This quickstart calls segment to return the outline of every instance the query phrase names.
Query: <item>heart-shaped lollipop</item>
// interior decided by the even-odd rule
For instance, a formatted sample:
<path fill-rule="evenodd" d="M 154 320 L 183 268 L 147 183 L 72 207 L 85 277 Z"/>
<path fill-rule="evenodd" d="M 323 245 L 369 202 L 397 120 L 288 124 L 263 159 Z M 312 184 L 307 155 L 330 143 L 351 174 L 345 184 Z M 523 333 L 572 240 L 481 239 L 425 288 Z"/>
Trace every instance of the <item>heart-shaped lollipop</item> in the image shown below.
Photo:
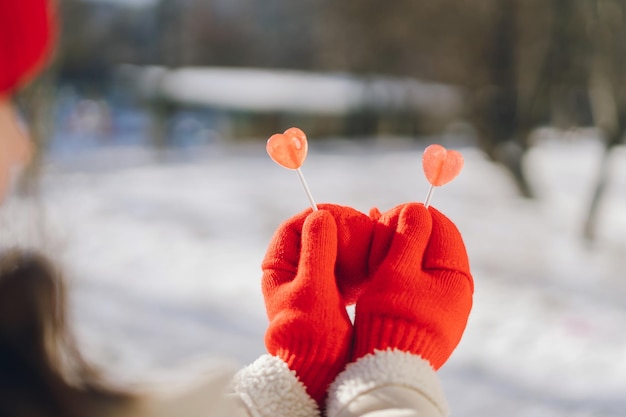
<path fill-rule="evenodd" d="M 308 149 L 308 144 L 306 136 L 304 132 L 297 128 L 293 127 L 288 129 L 282 134 L 278 133 L 271 136 L 267 141 L 266 150 L 273 161 L 282 166 L 289 169 L 297 169 L 301 167 L 307 155 Z"/>
<path fill-rule="evenodd" d="M 423 167 L 427 180 L 434 186 L 442 186 L 453 180 L 460 172 L 463 167 L 464 160 L 460 152 L 452 150 L 448 150 L 444 147 L 434 143 L 426 148 L 423 155 Z"/>
<path fill-rule="evenodd" d="M 448 150 L 444 147 L 438 144 L 434 144 L 427 147 L 424 152 L 422 162 L 425 175 L 431 185 L 424 205 L 428 208 L 435 187 L 444 185 L 448 183 L 458 176 L 463 167 L 464 160 L 460 152 L 452 150 Z"/>
<path fill-rule="evenodd" d="M 272 160 L 282 167 L 296 171 L 303 186 L 306 194 L 314 211 L 316 211 L 317 207 L 300 168 L 304 162 L 306 158 L 308 150 L 308 144 L 306 136 L 304 132 L 296 127 L 288 128 L 284 133 L 273 134 L 268 140 L 266 146 L 267 152 Z"/>

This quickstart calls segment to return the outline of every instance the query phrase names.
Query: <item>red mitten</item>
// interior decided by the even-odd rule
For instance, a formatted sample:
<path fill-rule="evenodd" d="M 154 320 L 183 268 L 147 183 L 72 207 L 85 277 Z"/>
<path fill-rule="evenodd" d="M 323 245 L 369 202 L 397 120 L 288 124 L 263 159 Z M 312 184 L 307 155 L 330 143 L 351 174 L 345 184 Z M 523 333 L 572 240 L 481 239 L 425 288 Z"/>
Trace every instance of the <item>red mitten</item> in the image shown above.
<path fill-rule="evenodd" d="M 352 340 L 352 326 L 336 283 L 335 268 L 337 258 L 338 242 L 337 226 L 331 213 L 324 209 L 308 214 L 302 222 L 302 215 L 296 216 L 282 224 L 276 232 L 270 244 L 262 265 L 263 271 L 262 287 L 269 323 L 265 338 L 266 347 L 269 353 L 283 360 L 294 371 L 313 399 L 322 404 L 328 386 L 343 368 L 350 356 Z"/>
<path fill-rule="evenodd" d="M 367 215 L 350 207 L 332 204 L 323 203 L 318 205 L 318 209 L 330 212 L 334 218 L 337 228 L 337 258 L 335 268 L 335 274 L 337 281 L 337 285 L 346 305 L 354 304 L 364 290 L 369 279 L 369 270 L 370 258 L 369 253 L 375 221 Z M 292 223 L 292 227 L 301 230 L 305 220 L 311 213 L 312 209 L 307 209 L 289 219 L 286 223 Z"/>
<path fill-rule="evenodd" d="M 370 257 L 372 276 L 369 286 L 356 304 L 354 358 L 357 359 L 376 350 L 396 349 L 418 355 L 430 362 L 434 369 L 438 369 L 444 364 L 458 344 L 464 331 L 472 305 L 473 285 L 467 254 L 459 231 L 450 220 L 433 208 L 426 209 L 422 204 L 412 203 L 399 206 L 382 215 L 375 226 Z"/>
<path fill-rule="evenodd" d="M 54 12 L 51 6 L 51 2 L 47 0 L 0 0 L 0 96 L 9 94 L 30 80 L 43 65 L 48 57 L 51 47 L 54 43 L 56 34 L 56 26 Z"/>

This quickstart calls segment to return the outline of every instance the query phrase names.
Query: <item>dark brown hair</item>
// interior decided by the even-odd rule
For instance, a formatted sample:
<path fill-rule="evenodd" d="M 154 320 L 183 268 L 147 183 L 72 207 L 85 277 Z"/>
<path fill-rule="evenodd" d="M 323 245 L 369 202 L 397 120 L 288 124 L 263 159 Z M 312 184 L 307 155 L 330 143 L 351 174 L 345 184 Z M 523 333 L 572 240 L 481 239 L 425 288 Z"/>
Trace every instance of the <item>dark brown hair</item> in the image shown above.
<path fill-rule="evenodd" d="M 11 250 L 0 254 L 0 417 L 74 417 L 107 415 L 101 411 L 113 404 L 131 401 L 131 395 L 105 388 L 98 380 L 97 374 L 91 366 L 83 360 L 70 333 L 67 321 L 66 286 L 59 269 L 45 257 L 36 253 L 18 250 Z"/>

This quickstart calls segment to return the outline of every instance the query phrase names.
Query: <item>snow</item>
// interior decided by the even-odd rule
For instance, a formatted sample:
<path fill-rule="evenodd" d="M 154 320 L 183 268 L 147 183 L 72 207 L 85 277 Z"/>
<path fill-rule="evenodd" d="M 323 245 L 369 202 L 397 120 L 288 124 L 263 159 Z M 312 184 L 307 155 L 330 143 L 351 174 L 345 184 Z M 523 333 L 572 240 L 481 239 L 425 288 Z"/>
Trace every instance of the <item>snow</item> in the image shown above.
<path fill-rule="evenodd" d="M 83 0 L 88 2 L 97 3 L 109 3 L 121 6 L 135 8 L 139 8 L 152 6 L 156 4 L 156 0 Z"/>
<path fill-rule="evenodd" d="M 58 259 L 66 269 L 71 289 L 72 320 L 85 355 L 115 377 L 139 378 L 157 370 L 178 368 L 208 357 L 232 358 L 244 365 L 262 354 L 266 319 L 259 287 L 260 263 L 271 234 L 281 221 L 306 208 L 308 202 L 295 174 L 272 163 L 260 142 L 235 145 L 222 144 L 163 152 L 128 146 L 52 155 L 44 171 L 40 199 L 32 200 L 13 195 L 0 212 L 3 244 L 20 243 L 38 246 Z M 611 159 L 612 179 L 602 204 L 596 242 L 590 244 L 581 239 L 582 224 L 603 151 L 590 132 L 581 131 L 572 136 L 544 132 L 526 159 L 538 200 L 520 199 L 508 174 L 471 146 L 459 148 L 467 161 L 462 174 L 452 183 L 435 191 L 432 204 L 455 221 L 465 238 L 475 280 L 475 303 L 463 341 L 440 373 L 454 416 L 626 416 L 626 149 L 618 148 Z M 403 202 L 424 200 L 428 188 L 420 167 L 421 152 L 428 143 L 446 141 L 435 137 L 413 142 L 399 140 L 359 143 L 341 140 L 311 142 L 309 156 L 302 169 L 315 200 L 352 206 L 365 212 L 375 205 L 383 211 Z"/>
<path fill-rule="evenodd" d="M 142 66 L 124 65 L 119 68 L 119 76 L 147 99 L 161 98 L 186 105 L 207 106 L 211 108 L 255 112 L 278 112 L 323 115 L 341 115 L 369 108 L 380 109 L 399 109 L 446 117 L 459 114 L 462 109 L 462 99 L 460 91 L 452 86 L 408 78 L 397 78 L 382 76 L 357 77 L 343 73 L 329 73 L 276 69 L 217 67 L 185 67 L 173 69 L 157 66 Z"/>

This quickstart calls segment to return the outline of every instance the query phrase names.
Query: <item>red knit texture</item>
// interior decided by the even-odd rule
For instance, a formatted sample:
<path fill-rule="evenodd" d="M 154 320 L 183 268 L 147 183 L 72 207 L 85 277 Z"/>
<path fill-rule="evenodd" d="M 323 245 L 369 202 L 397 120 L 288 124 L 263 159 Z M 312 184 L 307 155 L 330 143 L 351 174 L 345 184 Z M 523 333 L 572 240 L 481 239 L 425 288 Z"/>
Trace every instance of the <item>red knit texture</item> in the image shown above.
<path fill-rule="evenodd" d="M 8 95 L 31 80 L 46 62 L 56 38 L 56 27 L 54 11 L 49 0 L 0 0 L 0 96 Z"/>
<path fill-rule="evenodd" d="M 345 305 L 354 304 L 366 288 L 369 280 L 369 269 L 370 259 L 369 254 L 375 221 L 367 215 L 350 207 L 333 204 L 322 203 L 317 205 L 319 210 L 327 211 L 332 215 L 335 221 L 337 230 L 337 257 L 335 265 L 335 273 L 337 284 Z M 287 220 L 284 224 L 300 231 L 305 220 L 313 211 L 309 208 Z"/>
<path fill-rule="evenodd" d="M 269 353 L 282 359 L 294 371 L 313 399 L 322 405 L 329 385 L 343 368 L 351 354 L 352 326 L 346 311 L 343 299 L 336 284 L 335 267 L 338 250 L 338 228 L 331 212 L 323 209 L 304 216 L 298 215 L 282 224 L 275 233 L 262 264 L 263 272 L 262 286 L 269 323 L 265 338 L 266 347 Z"/>
<path fill-rule="evenodd" d="M 418 355 L 430 362 L 434 369 L 439 369 L 447 360 L 458 344 L 465 329 L 472 304 L 473 284 L 466 250 L 459 231 L 450 220 L 433 208 L 426 209 L 422 204 L 411 203 L 399 206 L 380 216 L 376 211 L 371 212 L 378 220 L 375 226 L 370 254 L 370 267 L 373 272 L 368 288 L 358 301 L 356 307 L 354 360 L 377 350 L 396 349 Z"/>
<path fill-rule="evenodd" d="M 343 298 L 345 305 L 350 305 L 356 302 L 367 286 L 369 279 L 369 253 L 375 222 L 368 216 L 350 207 L 328 204 L 320 204 L 319 208 L 330 212 L 333 216 L 337 225 L 338 235 L 338 246 L 337 261 L 335 267 L 335 273 L 339 290 Z"/>

